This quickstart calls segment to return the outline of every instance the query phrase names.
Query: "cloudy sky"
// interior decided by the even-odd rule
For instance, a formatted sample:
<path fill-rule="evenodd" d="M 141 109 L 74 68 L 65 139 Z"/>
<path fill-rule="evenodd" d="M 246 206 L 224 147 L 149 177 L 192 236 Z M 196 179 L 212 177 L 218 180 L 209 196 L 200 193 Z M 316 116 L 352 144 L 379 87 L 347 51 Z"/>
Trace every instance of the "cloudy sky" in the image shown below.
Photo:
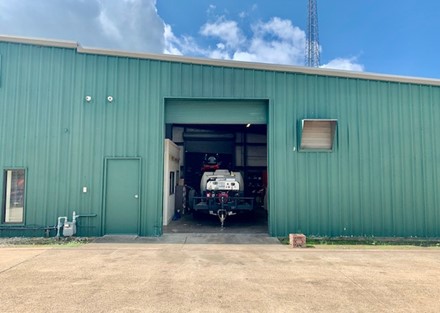
<path fill-rule="evenodd" d="M 307 0 L 136 0 L 0 0 L 0 34 L 77 41 L 83 46 L 141 52 L 164 53 L 210 58 L 297 65 L 303 65 L 307 8 Z M 323 67 L 401 75 L 440 78 L 439 38 L 440 20 L 437 15 L 440 10 L 440 0 L 318 0 L 321 53 L 321 62 Z"/>

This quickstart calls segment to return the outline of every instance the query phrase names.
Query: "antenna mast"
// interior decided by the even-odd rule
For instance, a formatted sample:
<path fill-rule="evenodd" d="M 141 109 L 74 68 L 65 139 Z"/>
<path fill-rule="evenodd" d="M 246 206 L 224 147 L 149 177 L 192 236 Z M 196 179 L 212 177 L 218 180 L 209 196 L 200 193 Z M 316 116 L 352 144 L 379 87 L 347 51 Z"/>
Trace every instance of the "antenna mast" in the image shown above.
<path fill-rule="evenodd" d="M 318 19 L 317 4 L 317 0 L 308 0 L 308 12 L 307 35 L 306 44 L 305 61 L 305 65 L 311 67 L 319 67 L 320 63 L 320 49 L 319 42 Z"/>

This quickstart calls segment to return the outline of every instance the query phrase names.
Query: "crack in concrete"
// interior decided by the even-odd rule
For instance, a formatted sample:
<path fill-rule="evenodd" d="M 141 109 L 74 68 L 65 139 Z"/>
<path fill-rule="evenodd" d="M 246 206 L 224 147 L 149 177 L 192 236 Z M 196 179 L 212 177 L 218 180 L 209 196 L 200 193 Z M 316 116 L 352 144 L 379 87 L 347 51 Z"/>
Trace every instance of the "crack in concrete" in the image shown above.
<path fill-rule="evenodd" d="M 24 260 L 11 266 L 10 267 L 0 271 L 0 275 L 1 275 L 15 268 L 16 268 L 21 265 L 38 257 L 45 253 L 51 249 L 47 249 L 42 252 Z"/>

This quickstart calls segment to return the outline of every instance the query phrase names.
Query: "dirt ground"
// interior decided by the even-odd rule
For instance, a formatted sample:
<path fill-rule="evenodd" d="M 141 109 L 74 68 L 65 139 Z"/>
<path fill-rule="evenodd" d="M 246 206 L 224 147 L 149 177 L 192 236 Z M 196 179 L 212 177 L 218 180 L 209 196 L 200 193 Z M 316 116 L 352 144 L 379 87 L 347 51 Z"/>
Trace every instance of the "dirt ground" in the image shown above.
<path fill-rule="evenodd" d="M 279 244 L 221 244 L 203 243 L 187 238 L 183 240 L 129 243 L 92 243 L 75 246 L 0 246 L 0 298 L 1 312 L 245 312 L 440 312 L 440 248 L 394 247 L 367 248 L 331 247 L 307 249 L 293 249 L 288 246 Z"/>

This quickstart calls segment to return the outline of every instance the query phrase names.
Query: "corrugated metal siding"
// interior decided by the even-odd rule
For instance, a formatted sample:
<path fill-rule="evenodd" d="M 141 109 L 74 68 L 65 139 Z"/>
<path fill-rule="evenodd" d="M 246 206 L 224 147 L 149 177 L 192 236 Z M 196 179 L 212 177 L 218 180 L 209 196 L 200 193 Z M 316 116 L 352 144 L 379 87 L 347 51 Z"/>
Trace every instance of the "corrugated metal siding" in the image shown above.
<path fill-rule="evenodd" d="M 294 232 L 302 232 L 308 235 L 440 236 L 439 190 L 440 124 L 440 87 L 380 81 L 198 65 L 120 57 L 79 54 L 73 49 L 42 47 L 0 42 L 0 53 L 2 57 L 0 95 L 0 163 L 2 167 L 25 166 L 28 170 L 26 213 L 26 225 L 55 225 L 57 216 L 69 214 L 74 210 L 80 213 L 98 213 L 98 218 L 80 219 L 80 236 L 101 235 L 101 227 L 104 157 L 142 157 L 141 235 L 160 235 L 162 220 L 162 162 L 164 131 L 164 102 L 169 98 L 238 99 L 269 99 L 268 150 L 270 197 L 270 234 L 279 236 Z M 298 123 L 305 118 L 338 119 L 335 148 L 333 152 L 298 152 Z M 89 186 L 89 193 L 81 193 L 82 186 Z M 105 101 L 108 95 L 115 97 L 112 103 Z M 93 97 L 89 104 L 84 101 L 86 95 Z"/>
<path fill-rule="evenodd" d="M 1 54 L 8 60 L 3 67 L 5 82 L 0 92 L 2 121 L 1 128 L 2 148 L 0 152 L 1 167 L 24 166 L 28 169 L 26 216 L 26 225 L 54 225 L 58 216 L 70 215 L 74 209 L 79 213 L 98 213 L 98 218 L 81 218 L 80 225 L 81 235 L 99 235 L 101 231 L 103 176 L 104 157 L 143 157 L 143 179 L 142 210 L 142 235 L 160 235 L 160 215 L 157 208 L 161 207 L 161 169 L 163 127 L 159 126 L 163 100 L 157 78 L 157 65 L 152 70 L 150 62 L 133 59 L 76 54 L 74 50 L 1 43 Z M 115 98 L 112 103 L 106 102 L 109 94 Z M 81 193 L 83 186 L 88 186 L 89 193 Z M 86 94 L 93 98 L 90 103 L 85 102 Z"/>
<path fill-rule="evenodd" d="M 311 106 L 295 111 L 296 118 L 334 118 L 338 120 L 337 147 L 334 153 L 294 153 L 287 159 L 296 165 L 289 173 L 297 172 L 295 183 L 293 199 L 284 199 L 285 203 L 293 205 L 298 214 L 295 221 L 276 233 L 294 230 L 317 235 L 368 235 L 391 236 L 439 236 L 438 211 L 438 200 L 435 194 L 438 187 L 437 176 L 438 172 L 433 156 L 438 157 L 439 153 L 436 135 L 440 129 L 432 121 L 432 116 L 438 115 L 438 88 L 394 83 L 309 77 L 309 82 L 302 86 L 305 100 Z M 314 87 L 325 92 L 319 93 L 313 91 Z"/>

